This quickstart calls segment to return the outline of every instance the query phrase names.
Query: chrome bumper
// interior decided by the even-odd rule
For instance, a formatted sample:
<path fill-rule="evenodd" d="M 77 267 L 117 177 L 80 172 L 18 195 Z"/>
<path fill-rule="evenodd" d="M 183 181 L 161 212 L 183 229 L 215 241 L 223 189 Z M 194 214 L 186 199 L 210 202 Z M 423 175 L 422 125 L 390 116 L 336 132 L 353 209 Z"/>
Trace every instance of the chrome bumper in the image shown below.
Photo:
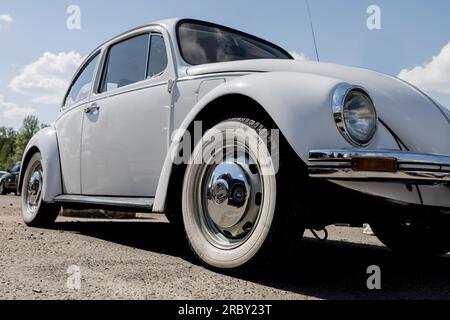
<path fill-rule="evenodd" d="M 370 181 L 381 181 L 404 182 L 419 184 L 450 184 L 450 156 L 431 154 L 414 153 L 401 151 L 389 150 L 370 151 L 358 150 L 311 150 L 309 158 L 309 173 L 311 177 L 331 180 Z"/>

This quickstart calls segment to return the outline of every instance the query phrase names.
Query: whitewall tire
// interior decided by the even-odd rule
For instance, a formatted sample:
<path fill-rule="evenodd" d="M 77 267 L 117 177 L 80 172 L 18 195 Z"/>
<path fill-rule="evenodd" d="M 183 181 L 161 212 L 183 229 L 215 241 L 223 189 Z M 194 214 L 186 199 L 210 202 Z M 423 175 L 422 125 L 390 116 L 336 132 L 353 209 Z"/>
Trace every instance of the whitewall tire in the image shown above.
<path fill-rule="evenodd" d="M 277 222 L 277 198 L 279 179 L 276 173 L 276 161 L 272 161 L 278 156 L 278 146 L 268 147 L 267 131 L 260 123 L 247 119 L 229 119 L 218 124 L 206 132 L 202 140 L 195 148 L 185 173 L 182 196 L 183 221 L 188 241 L 193 251 L 203 264 L 214 269 L 229 270 L 240 268 L 248 264 L 263 252 L 274 237 L 274 229 Z M 268 150 L 272 149 L 272 157 Z M 247 143 L 251 141 L 258 143 Z"/>

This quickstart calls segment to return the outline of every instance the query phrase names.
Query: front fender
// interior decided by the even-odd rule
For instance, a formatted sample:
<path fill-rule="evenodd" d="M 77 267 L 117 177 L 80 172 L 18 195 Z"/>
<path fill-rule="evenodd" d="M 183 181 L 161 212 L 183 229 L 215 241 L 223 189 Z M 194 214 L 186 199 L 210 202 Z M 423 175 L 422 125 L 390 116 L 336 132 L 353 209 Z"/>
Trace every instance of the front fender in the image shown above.
<path fill-rule="evenodd" d="M 46 202 L 53 202 L 55 197 L 62 194 L 62 183 L 61 170 L 57 137 L 56 130 L 52 126 L 41 130 L 30 140 L 24 152 L 19 180 L 19 189 L 20 191 L 24 182 L 23 179 L 29 161 L 35 152 L 40 152 L 42 159 L 42 163 L 44 175 L 43 188 L 43 200 Z"/>
<path fill-rule="evenodd" d="M 335 147 L 345 149 L 354 147 L 338 132 L 332 113 L 331 104 L 335 88 L 344 82 L 340 79 L 305 73 L 281 72 L 271 72 L 269 73 L 261 73 L 240 77 L 219 86 L 203 97 L 190 111 L 180 126 L 180 133 L 188 128 L 202 110 L 212 102 L 221 97 L 228 95 L 237 94 L 247 96 L 262 106 L 274 121 L 290 145 L 304 163 L 308 164 L 309 151 L 313 149 Z M 419 203 L 419 198 L 415 192 L 408 192 L 403 185 L 398 185 L 387 187 L 378 184 L 355 184 L 354 189 L 361 190 L 370 194 L 392 198 L 392 193 L 396 199 L 414 203 Z M 178 149 L 182 136 L 173 137 L 158 186 L 154 207 L 155 211 L 162 212 L 165 206 L 165 200 L 172 168 L 171 157 L 172 152 Z M 367 148 L 376 149 L 399 149 L 398 144 L 386 128 L 380 125 L 380 127 L 371 143 Z M 352 188 L 352 184 L 345 186 Z"/>

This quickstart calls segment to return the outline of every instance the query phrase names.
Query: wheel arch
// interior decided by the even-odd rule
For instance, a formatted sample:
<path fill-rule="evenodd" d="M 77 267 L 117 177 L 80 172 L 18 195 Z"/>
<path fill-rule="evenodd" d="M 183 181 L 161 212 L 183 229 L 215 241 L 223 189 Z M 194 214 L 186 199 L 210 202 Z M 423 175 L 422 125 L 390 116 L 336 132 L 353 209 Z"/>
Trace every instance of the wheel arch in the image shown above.
<path fill-rule="evenodd" d="M 28 149 L 26 153 L 24 153 L 23 160 L 22 159 L 21 169 L 19 177 L 19 182 L 17 186 L 17 189 L 18 193 L 21 193 L 24 176 L 30 160 L 35 153 L 40 153 L 40 152 L 39 148 L 33 145 Z"/>
<path fill-rule="evenodd" d="M 55 128 L 49 127 L 38 132 L 29 142 L 24 152 L 20 174 L 19 176 L 18 191 L 21 192 L 24 181 L 24 176 L 31 158 L 37 152 L 41 153 L 42 159 L 42 164 L 44 173 L 43 194 L 43 200 L 49 203 L 53 202 L 55 197 L 63 193 L 61 169 L 57 136 Z"/>
<path fill-rule="evenodd" d="M 258 114 L 258 120 L 262 122 L 272 129 L 279 129 L 275 122 L 263 106 L 258 102 L 252 98 L 241 93 L 231 93 L 217 97 L 213 100 L 208 102 L 196 115 L 190 122 L 187 129 L 193 138 L 194 136 L 194 123 L 201 120 L 203 129 L 208 129 L 213 125 L 223 120 L 235 117 L 240 117 L 253 118 Z M 167 182 L 166 191 L 164 195 L 157 195 L 154 207 L 154 211 L 159 212 L 163 212 L 166 208 L 166 204 L 176 204 L 178 196 L 181 200 L 182 183 L 186 165 L 175 165 L 170 163 L 170 175 Z M 221 112 L 223 106 L 233 106 L 227 109 L 227 114 Z M 161 184 L 158 188 L 160 191 Z M 194 140 L 194 144 L 198 142 Z M 191 150 L 193 150 L 193 145 Z"/>
<path fill-rule="evenodd" d="M 201 121 L 204 123 L 203 127 L 207 127 L 223 119 L 239 116 L 253 117 L 256 113 L 260 119 L 273 128 L 279 128 L 273 119 L 261 103 L 249 96 L 241 93 L 230 93 L 218 97 L 211 101 L 203 107 L 189 123 L 188 129 L 192 134 L 193 130 L 193 126 L 196 121 Z M 222 112 L 226 105 L 226 113 Z"/>

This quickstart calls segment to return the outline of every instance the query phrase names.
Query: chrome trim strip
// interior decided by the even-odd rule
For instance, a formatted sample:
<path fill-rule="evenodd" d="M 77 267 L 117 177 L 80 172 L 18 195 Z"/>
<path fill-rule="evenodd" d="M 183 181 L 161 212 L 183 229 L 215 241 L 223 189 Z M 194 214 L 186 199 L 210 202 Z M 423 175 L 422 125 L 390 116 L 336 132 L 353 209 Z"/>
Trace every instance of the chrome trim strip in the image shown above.
<path fill-rule="evenodd" d="M 119 207 L 135 208 L 139 209 L 152 210 L 153 206 L 154 200 L 153 198 L 137 198 L 115 197 L 92 196 L 70 195 L 62 195 L 55 198 L 54 201 L 58 203 L 84 204 L 99 205 Z"/>
<path fill-rule="evenodd" d="M 196 75 L 191 75 L 185 76 L 178 78 L 177 82 L 192 81 L 190 80 L 205 79 L 221 77 L 228 77 L 226 76 L 233 77 L 244 76 L 253 73 L 262 73 L 264 72 L 246 71 L 223 71 L 225 72 L 220 72 L 208 73 Z"/>
<path fill-rule="evenodd" d="M 365 150 L 311 150 L 309 158 L 309 172 L 311 177 L 332 180 L 374 180 L 399 182 L 404 181 L 415 182 L 419 184 L 424 183 L 450 183 L 450 156 L 434 154 L 416 153 L 394 150 L 379 150 L 375 151 Z M 352 160 L 355 158 L 394 159 L 398 160 L 398 170 L 395 172 L 353 171 L 352 167 Z"/>

